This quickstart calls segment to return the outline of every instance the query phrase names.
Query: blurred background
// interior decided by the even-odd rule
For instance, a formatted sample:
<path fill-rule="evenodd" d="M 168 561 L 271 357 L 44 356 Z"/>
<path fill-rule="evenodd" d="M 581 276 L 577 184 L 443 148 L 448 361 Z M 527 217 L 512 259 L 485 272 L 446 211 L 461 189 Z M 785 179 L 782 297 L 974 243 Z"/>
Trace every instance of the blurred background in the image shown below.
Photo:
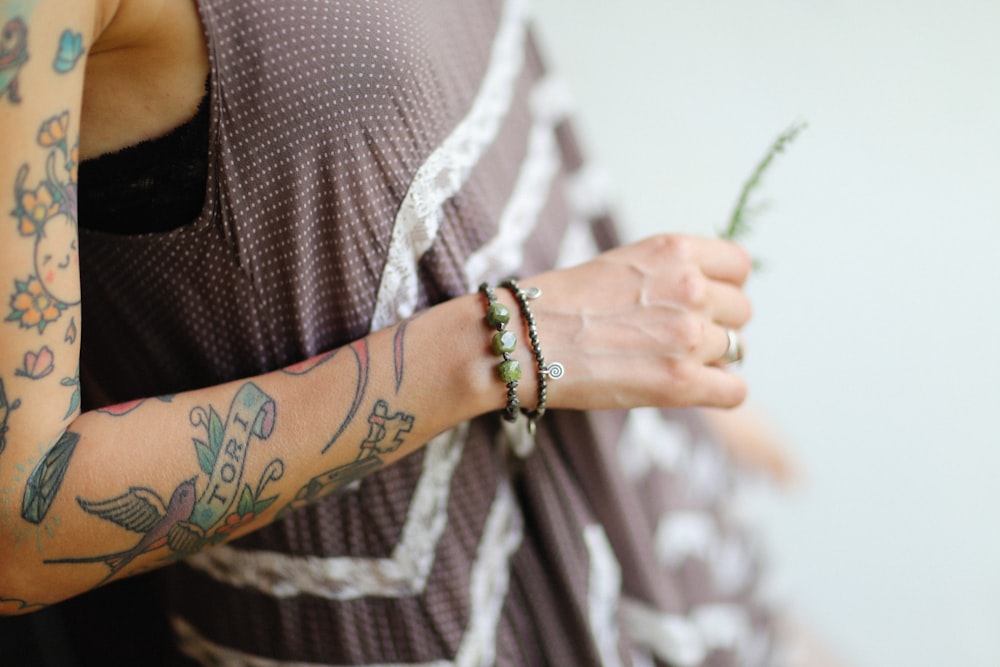
<path fill-rule="evenodd" d="M 794 617 L 813 629 L 852 667 L 1000 666 L 1000 169 L 1000 4 L 992 0 L 601 0 L 535 0 L 535 11 L 550 58 L 572 87 L 587 151 L 610 172 L 628 240 L 666 229 L 712 235 L 723 227 L 746 178 L 777 135 L 796 120 L 809 126 L 769 170 L 754 202 L 768 202 L 745 243 L 763 265 L 750 282 L 756 317 L 746 332 L 750 353 L 741 370 L 751 383 L 751 403 L 783 436 L 803 473 L 791 491 L 755 490 L 748 499 L 771 560 L 770 589 Z"/>

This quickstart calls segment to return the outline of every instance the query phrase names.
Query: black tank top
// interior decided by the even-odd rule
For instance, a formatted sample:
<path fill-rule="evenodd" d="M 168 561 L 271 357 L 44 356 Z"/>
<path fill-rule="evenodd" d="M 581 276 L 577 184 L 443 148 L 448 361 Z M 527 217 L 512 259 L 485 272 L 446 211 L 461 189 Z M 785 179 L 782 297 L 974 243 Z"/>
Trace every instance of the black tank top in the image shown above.
<path fill-rule="evenodd" d="M 166 135 L 82 162 L 79 167 L 79 225 L 85 229 L 116 234 L 136 234 L 168 231 L 188 224 L 198 216 L 204 201 L 206 182 L 210 116 L 208 95 L 202 100 L 194 117 Z"/>

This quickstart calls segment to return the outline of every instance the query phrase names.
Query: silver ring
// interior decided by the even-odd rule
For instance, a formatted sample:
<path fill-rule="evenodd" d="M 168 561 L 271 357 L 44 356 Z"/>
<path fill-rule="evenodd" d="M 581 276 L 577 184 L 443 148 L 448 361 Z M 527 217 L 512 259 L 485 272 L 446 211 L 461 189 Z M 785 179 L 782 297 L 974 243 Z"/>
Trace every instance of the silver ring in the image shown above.
<path fill-rule="evenodd" d="M 740 362 L 743 358 L 743 349 L 737 331 L 731 328 L 726 328 L 727 340 L 727 349 L 718 361 L 724 365 Z"/>

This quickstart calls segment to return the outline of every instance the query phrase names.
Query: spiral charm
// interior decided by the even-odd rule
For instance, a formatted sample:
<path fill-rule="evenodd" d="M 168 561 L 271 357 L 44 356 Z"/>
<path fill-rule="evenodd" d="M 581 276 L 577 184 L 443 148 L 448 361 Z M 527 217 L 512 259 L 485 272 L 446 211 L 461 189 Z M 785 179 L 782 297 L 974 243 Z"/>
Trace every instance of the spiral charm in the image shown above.
<path fill-rule="evenodd" d="M 556 380 L 561 378 L 564 373 L 564 366 L 557 362 L 547 365 L 543 372 L 549 379 Z"/>

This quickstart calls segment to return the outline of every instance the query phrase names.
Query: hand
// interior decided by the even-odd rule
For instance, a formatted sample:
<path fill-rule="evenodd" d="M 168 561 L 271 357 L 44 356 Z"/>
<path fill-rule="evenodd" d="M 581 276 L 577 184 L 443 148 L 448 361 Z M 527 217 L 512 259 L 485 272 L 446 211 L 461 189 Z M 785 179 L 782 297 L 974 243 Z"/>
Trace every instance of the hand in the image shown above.
<path fill-rule="evenodd" d="M 578 409 L 626 408 L 644 406 L 677 407 L 693 405 L 731 407 L 742 403 L 747 391 L 744 379 L 722 368 L 720 361 L 728 346 L 727 328 L 739 329 L 750 319 L 751 304 L 742 287 L 751 269 L 751 258 L 741 247 L 729 241 L 673 235 L 660 235 L 604 253 L 588 263 L 572 268 L 549 272 L 521 282 L 525 286 L 538 286 L 543 295 L 532 303 L 546 361 L 562 363 L 566 371 L 562 378 L 548 384 L 549 406 Z M 522 402 L 534 393 L 534 383 L 522 382 Z"/>

